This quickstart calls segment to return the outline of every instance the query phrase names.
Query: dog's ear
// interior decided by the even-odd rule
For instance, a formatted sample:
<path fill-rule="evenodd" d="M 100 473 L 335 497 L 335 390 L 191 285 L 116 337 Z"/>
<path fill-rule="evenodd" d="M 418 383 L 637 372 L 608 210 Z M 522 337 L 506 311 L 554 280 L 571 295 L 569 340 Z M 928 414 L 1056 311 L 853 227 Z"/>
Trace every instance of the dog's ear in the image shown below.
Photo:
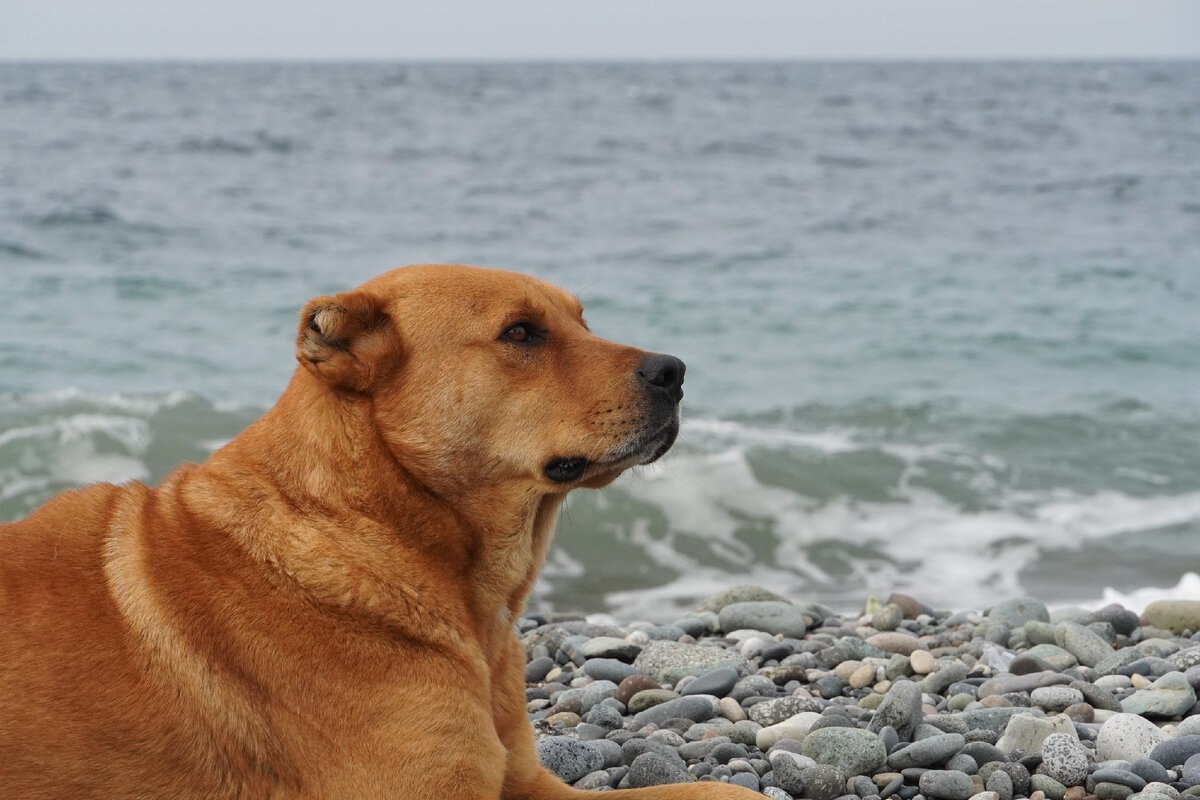
<path fill-rule="evenodd" d="M 386 376 L 399 359 L 399 339 L 382 299 L 368 292 L 358 290 L 329 297 L 318 297 L 308 302 L 302 311 L 297 342 L 297 358 L 301 365 L 336 389 L 363 392 L 371 390 L 378 380 Z"/>

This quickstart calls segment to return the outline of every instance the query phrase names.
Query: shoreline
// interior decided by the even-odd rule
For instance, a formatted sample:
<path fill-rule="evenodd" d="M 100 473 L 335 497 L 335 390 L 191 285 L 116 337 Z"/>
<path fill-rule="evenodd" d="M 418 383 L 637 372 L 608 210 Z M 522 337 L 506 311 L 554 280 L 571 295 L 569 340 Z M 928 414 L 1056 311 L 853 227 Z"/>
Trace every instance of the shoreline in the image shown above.
<path fill-rule="evenodd" d="M 907 594 L 869 600 L 861 613 L 839 614 L 818 603 L 795 602 L 755 586 L 739 586 L 711 596 L 671 624 L 596 622 L 583 615 L 527 612 L 517 622 L 526 657 L 526 706 L 542 763 L 570 784 L 587 789 L 626 788 L 699 780 L 735 783 L 778 800 L 892 800 L 1015 800 L 1128 800 L 1185 800 L 1200 793 L 1200 601 L 1160 599 L 1140 614 L 1115 603 L 1096 610 L 1050 609 L 1034 597 L 1005 598 L 985 611 L 934 611 Z"/>

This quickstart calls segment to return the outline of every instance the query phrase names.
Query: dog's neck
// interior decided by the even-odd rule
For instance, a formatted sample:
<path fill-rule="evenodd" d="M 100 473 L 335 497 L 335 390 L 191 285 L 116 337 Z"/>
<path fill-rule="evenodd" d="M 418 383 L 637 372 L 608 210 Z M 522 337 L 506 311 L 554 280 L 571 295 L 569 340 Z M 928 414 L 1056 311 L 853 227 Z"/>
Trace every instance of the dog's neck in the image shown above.
<path fill-rule="evenodd" d="M 521 610 L 547 553 L 563 495 L 528 493 L 515 498 L 501 487 L 480 486 L 473 495 L 446 502 L 413 477 L 391 453 L 375 432 L 368 398 L 336 397 L 301 369 L 275 406 L 197 471 L 199 481 L 216 480 L 224 487 L 219 496 L 227 514 L 230 502 L 242 505 L 241 525 L 229 533 L 259 562 L 279 571 L 322 604 L 405 628 L 435 624 L 438 620 L 406 618 L 421 610 L 422 587 L 433 581 L 466 587 L 461 609 L 440 609 L 442 615 L 464 614 L 476 621 L 503 621 L 507 625 Z M 203 504 L 206 493 L 200 490 L 190 502 Z M 439 531 L 437 538 L 422 538 L 423 531 Z M 239 497 L 231 498 L 230 487 L 238 487 Z"/>

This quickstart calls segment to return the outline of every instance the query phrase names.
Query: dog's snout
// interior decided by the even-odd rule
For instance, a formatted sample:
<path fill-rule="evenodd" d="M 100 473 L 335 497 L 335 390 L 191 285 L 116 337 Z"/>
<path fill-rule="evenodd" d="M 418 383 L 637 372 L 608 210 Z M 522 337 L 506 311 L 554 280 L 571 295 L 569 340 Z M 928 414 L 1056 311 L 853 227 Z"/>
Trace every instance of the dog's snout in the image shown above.
<path fill-rule="evenodd" d="M 682 396 L 681 388 L 684 380 L 685 366 L 684 362 L 674 356 L 663 354 L 650 354 L 645 356 L 639 365 L 637 372 L 639 379 L 647 385 L 664 391 L 677 400 Z"/>

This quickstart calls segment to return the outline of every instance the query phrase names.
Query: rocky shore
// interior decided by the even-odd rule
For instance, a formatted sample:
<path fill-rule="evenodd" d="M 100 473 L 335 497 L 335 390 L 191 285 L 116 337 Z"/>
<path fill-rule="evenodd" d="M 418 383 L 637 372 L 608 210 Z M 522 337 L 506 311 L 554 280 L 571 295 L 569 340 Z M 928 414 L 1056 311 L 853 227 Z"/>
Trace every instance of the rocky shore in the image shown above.
<path fill-rule="evenodd" d="M 542 764 L 576 787 L 601 790 L 700 780 L 736 783 L 774 799 L 905 800 L 1179 800 L 1200 795 L 1200 601 L 1159 601 L 1140 616 L 1116 604 L 1093 612 L 1069 608 L 1053 612 L 1033 597 L 1010 598 L 982 611 L 941 612 L 903 595 L 869 600 L 860 615 L 842 616 L 817 603 L 793 602 L 756 587 L 742 586 L 708 598 L 692 613 L 670 624 L 598 624 L 578 615 L 528 613 L 517 622 L 527 656 L 527 704 Z"/>

